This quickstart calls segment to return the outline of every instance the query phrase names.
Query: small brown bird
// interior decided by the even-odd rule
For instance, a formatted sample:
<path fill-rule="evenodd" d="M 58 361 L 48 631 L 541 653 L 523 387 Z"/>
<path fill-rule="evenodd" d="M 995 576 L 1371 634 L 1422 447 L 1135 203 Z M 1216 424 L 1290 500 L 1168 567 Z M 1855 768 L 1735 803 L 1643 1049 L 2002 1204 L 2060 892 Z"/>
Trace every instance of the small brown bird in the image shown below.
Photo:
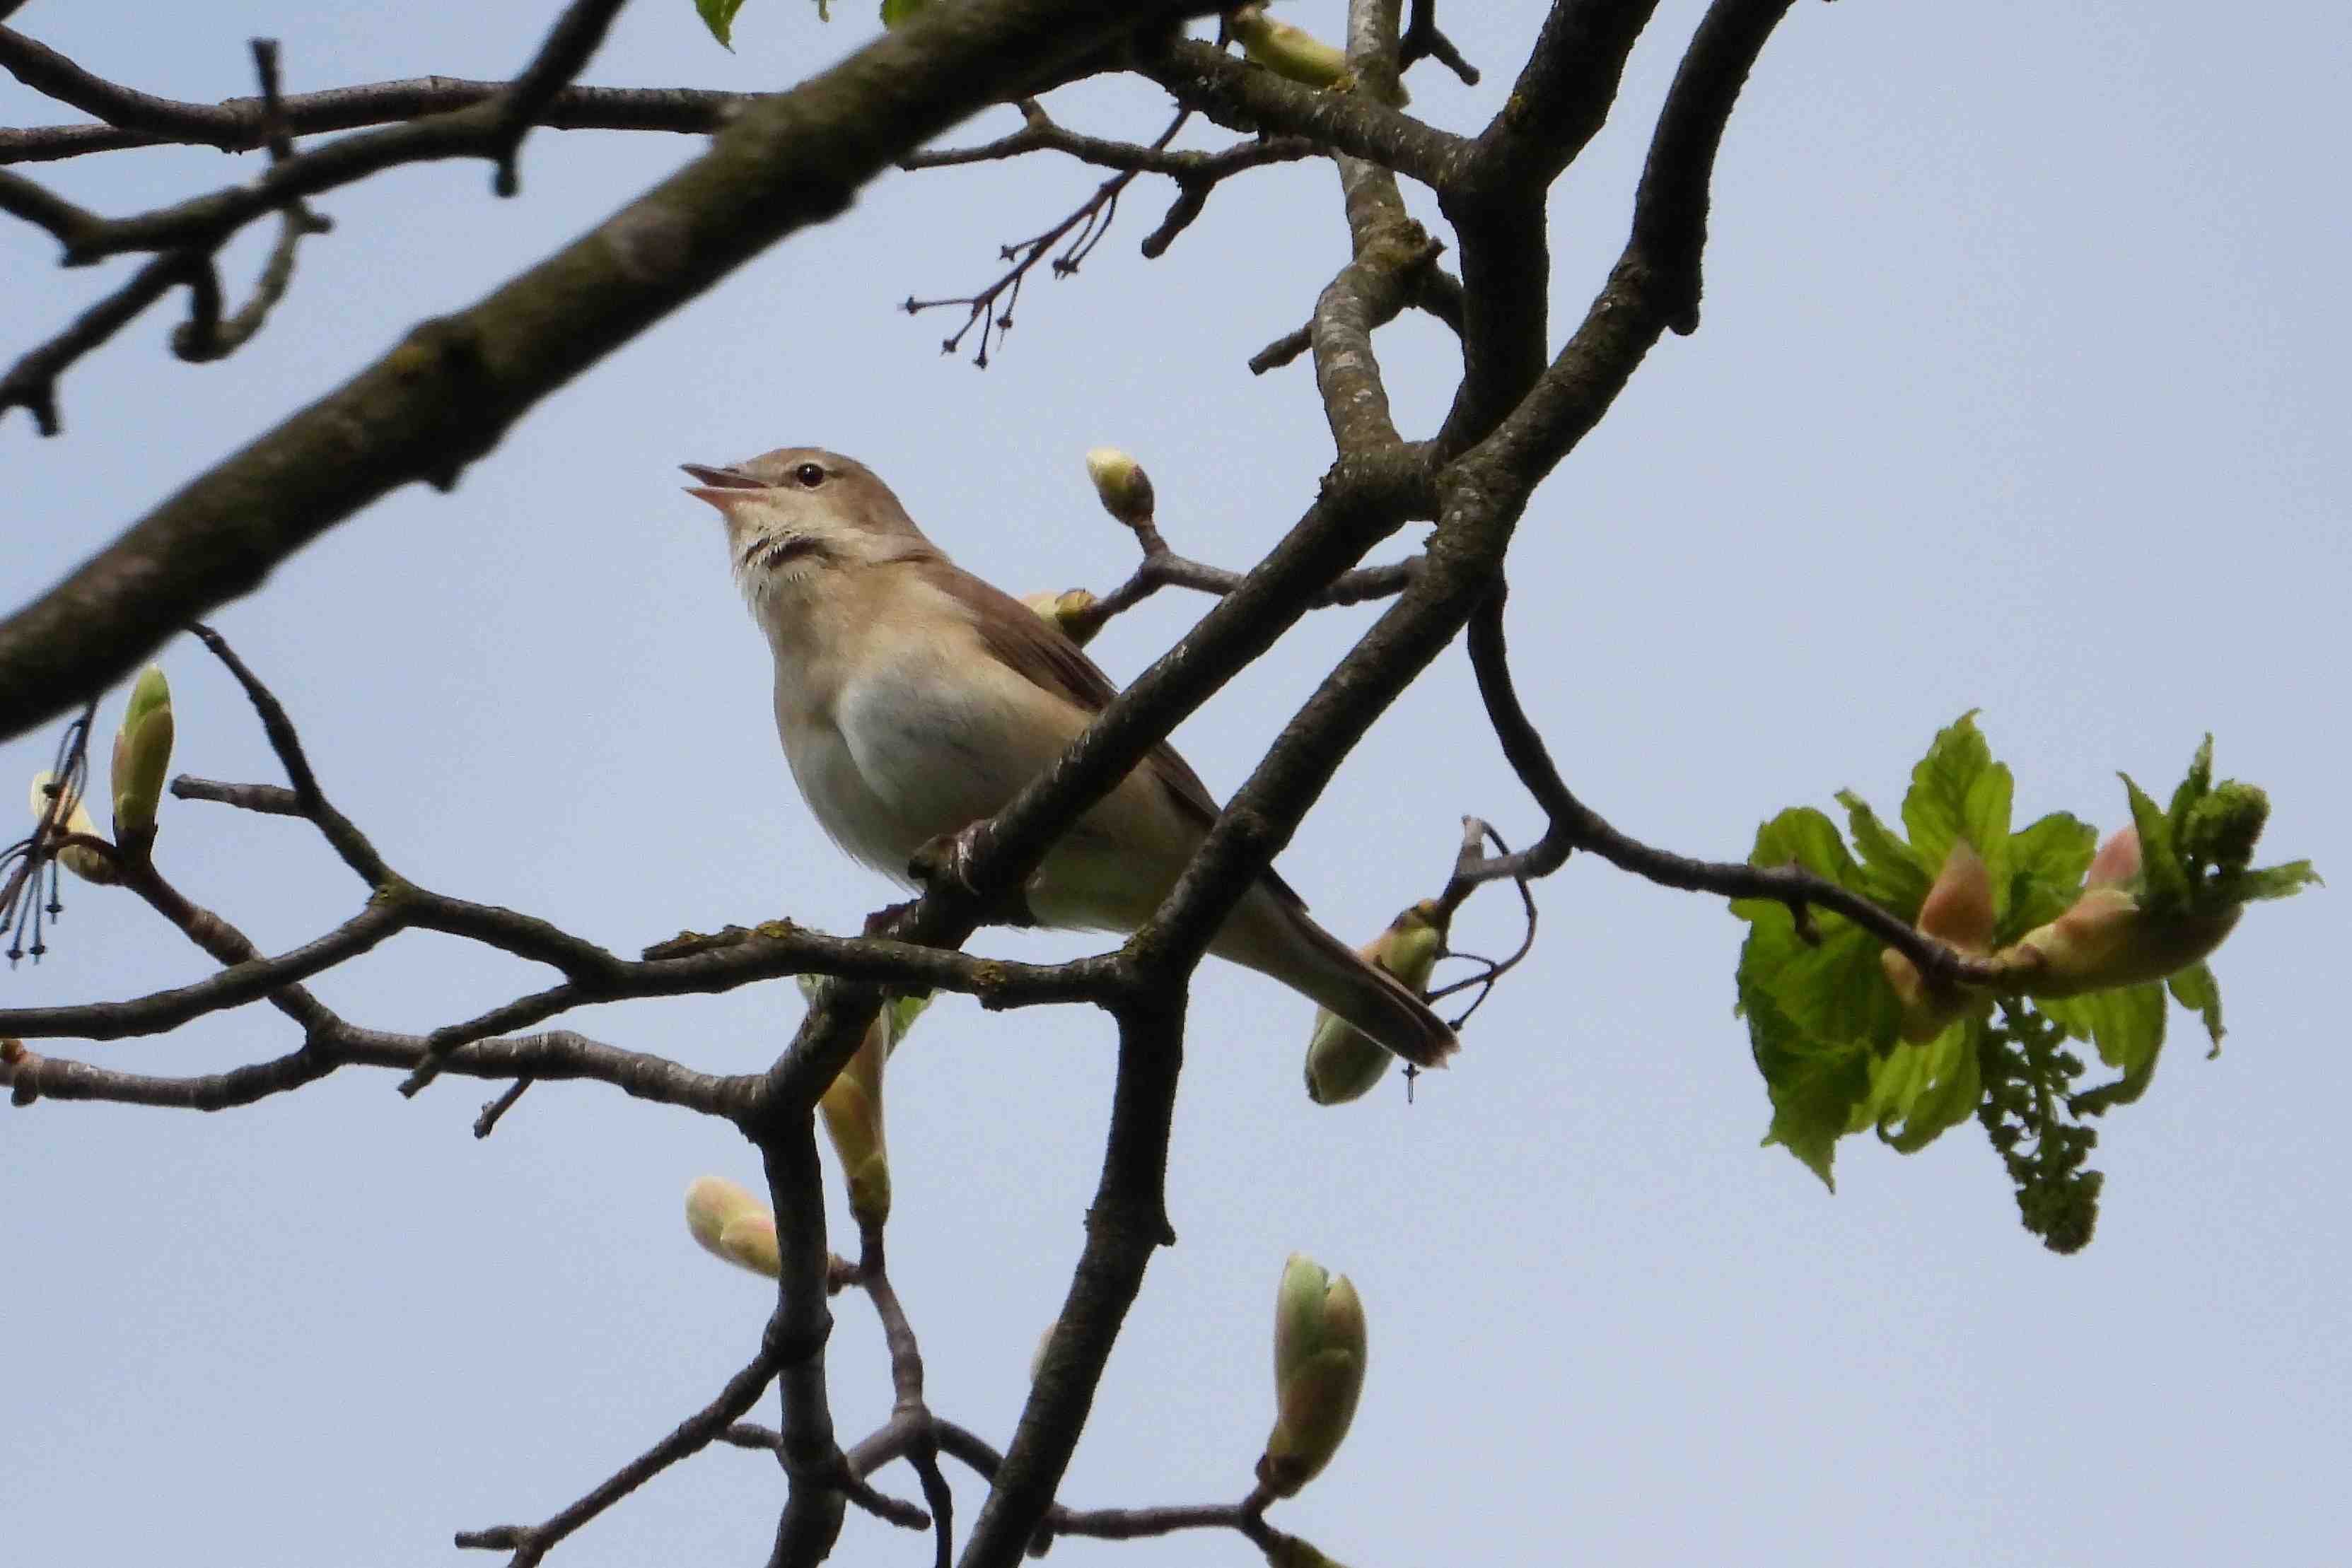
<path fill-rule="evenodd" d="M 918 850 L 995 813 L 1055 761 L 1117 693 L 1110 680 L 1066 634 L 1014 599 L 956 567 L 914 524 L 895 495 L 863 464 L 819 448 L 781 448 L 731 467 L 683 465 L 700 483 L 688 491 L 721 512 L 736 580 L 774 655 L 776 725 L 794 780 L 823 827 L 845 852 L 905 884 Z M 1078 821 L 1047 854 L 1025 888 L 1030 911 L 1045 925 L 1131 932 L 1152 915 L 1206 834 L 1218 809 L 1197 775 L 1164 743 Z M 1209 946 L 1211 952 L 1278 979 L 1419 1067 L 1438 1067 L 1458 1046 L 1452 1030 L 1412 992 L 1317 925 L 1296 894 L 1269 871 L 1244 895 Z"/>

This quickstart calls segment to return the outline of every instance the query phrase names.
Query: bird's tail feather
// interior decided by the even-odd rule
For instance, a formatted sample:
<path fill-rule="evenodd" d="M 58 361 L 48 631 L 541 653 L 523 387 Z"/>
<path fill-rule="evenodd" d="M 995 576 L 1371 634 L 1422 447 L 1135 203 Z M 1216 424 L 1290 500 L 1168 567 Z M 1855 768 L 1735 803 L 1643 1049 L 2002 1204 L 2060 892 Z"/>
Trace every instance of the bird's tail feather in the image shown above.
<path fill-rule="evenodd" d="M 1246 897 L 1211 950 L 1270 976 L 1338 1016 L 1404 1061 L 1423 1068 L 1442 1068 L 1460 1046 L 1453 1030 L 1409 988 L 1341 943 L 1298 907 L 1260 887 Z"/>

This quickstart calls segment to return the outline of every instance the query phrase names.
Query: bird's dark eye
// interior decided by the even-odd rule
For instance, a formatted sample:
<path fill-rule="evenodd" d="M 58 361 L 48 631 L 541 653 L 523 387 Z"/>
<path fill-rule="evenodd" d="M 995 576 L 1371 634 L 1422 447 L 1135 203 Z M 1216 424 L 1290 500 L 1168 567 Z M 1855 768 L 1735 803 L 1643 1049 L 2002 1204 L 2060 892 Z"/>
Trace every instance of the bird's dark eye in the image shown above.
<path fill-rule="evenodd" d="M 801 486 L 813 489 L 820 486 L 825 477 L 825 471 L 822 465 L 814 462 L 806 462 L 797 466 L 793 472 L 793 477 Z"/>

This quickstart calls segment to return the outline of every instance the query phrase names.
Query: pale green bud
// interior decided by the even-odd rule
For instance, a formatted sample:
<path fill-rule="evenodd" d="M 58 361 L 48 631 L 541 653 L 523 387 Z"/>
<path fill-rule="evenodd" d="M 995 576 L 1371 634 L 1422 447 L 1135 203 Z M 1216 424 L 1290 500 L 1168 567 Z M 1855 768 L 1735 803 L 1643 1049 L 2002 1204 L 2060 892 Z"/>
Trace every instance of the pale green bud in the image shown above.
<path fill-rule="evenodd" d="M 1087 614 L 1097 602 L 1097 595 L 1084 589 L 1072 589 L 1062 592 L 1042 591 L 1024 596 L 1024 604 L 1081 645 L 1091 640 L 1099 626 L 1088 619 Z"/>
<path fill-rule="evenodd" d="M 878 1227 L 887 1221 L 891 1205 L 891 1189 L 883 1117 L 883 1070 L 888 1048 L 889 1025 L 887 1012 L 878 1016 L 856 1051 L 822 1097 L 819 1108 L 846 1178 L 851 1210 L 863 1227 Z"/>
<path fill-rule="evenodd" d="M 772 1279 L 779 1276 L 781 1265 L 772 1212 L 742 1186 L 717 1176 L 705 1176 L 692 1183 L 687 1192 L 686 1213 L 688 1229 L 699 1244 L 719 1258 Z"/>
<path fill-rule="evenodd" d="M 1290 1256 L 1277 1293 L 1274 1341 L 1277 1417 L 1255 1471 L 1261 1484 L 1278 1497 L 1293 1496 L 1329 1463 L 1348 1431 L 1361 1391 L 1366 1367 L 1366 1322 L 1360 1301 L 1345 1275 L 1335 1278 L 1302 1254 Z"/>
<path fill-rule="evenodd" d="M 1131 528 L 1152 521 L 1156 504 L 1153 488 L 1147 474 L 1132 456 L 1118 448 L 1096 447 L 1086 454 L 1086 465 L 1102 506 L 1113 517 Z"/>
<path fill-rule="evenodd" d="M 153 837 L 158 805 L 173 749 L 174 725 L 169 688 L 160 666 L 149 665 L 135 683 L 114 745 L 112 763 L 113 815 L 116 841 L 131 847 Z"/>
<path fill-rule="evenodd" d="M 1286 78 L 1317 88 L 1328 88 L 1347 79 L 1349 68 L 1344 52 L 1295 26 L 1268 17 L 1262 5 L 1250 4 L 1228 13 L 1226 20 L 1230 33 L 1242 47 L 1246 58 Z"/>
<path fill-rule="evenodd" d="M 863 1040 L 820 1100 L 819 1110 L 845 1176 L 851 1210 L 862 1226 L 879 1227 L 887 1222 L 892 1203 L 883 1109 L 884 1063 L 929 1002 L 929 994 L 892 998 L 880 1010 Z M 813 997 L 820 982 L 813 977 L 802 977 L 803 990 Z"/>
<path fill-rule="evenodd" d="M 1309 1100 L 1318 1104 L 1335 1104 L 1353 1101 L 1370 1092 L 1388 1071 L 1394 1059 L 1386 1049 L 1327 1009 L 1317 1010 L 1304 1069 Z M 1385 930 L 1360 950 L 1360 956 L 1387 971 L 1416 993 L 1423 990 L 1446 938 L 1446 917 L 1434 901 L 1425 900 L 1401 912 Z"/>
<path fill-rule="evenodd" d="M 2255 844 L 2265 826 L 2270 809 L 2266 794 L 2260 787 L 2233 780 L 2225 780 L 2190 808 L 2182 838 L 2182 850 L 2192 862 L 2210 862 L 2225 873 L 2243 871 L 2251 862 Z"/>
<path fill-rule="evenodd" d="M 111 884 L 120 881 L 113 862 L 102 853 L 83 846 L 68 845 L 58 850 L 57 858 L 65 868 L 83 880 L 100 884 Z M 68 802 L 60 822 L 65 832 L 101 838 L 78 791 Z M 31 785 L 30 808 L 37 821 L 47 820 L 51 811 L 55 779 L 52 774 L 45 770 L 36 775 Z"/>

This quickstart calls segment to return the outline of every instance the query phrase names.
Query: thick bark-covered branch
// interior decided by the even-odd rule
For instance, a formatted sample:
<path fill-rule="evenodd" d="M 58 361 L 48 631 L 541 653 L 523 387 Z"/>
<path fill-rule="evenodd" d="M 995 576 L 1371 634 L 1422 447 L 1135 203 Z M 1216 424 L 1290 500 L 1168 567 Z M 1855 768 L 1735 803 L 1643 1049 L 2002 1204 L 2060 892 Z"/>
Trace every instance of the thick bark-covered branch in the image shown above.
<path fill-rule="evenodd" d="M 1548 190 L 1606 121 L 1632 48 L 1657 0 L 1556 0 L 1529 57 L 1503 109 L 1481 134 L 1455 185 L 1441 193 L 1441 204 L 1456 233 L 1462 250 L 1464 375 L 1435 445 L 1449 456 L 1488 434 L 1538 381 L 1549 352 L 1549 262 L 1546 207 Z"/>
<path fill-rule="evenodd" d="M 1119 1047 L 1110 1127 L 1101 1177 L 1087 1218 L 1087 1241 L 1060 1313 L 1041 1357 L 1028 1401 L 961 1560 L 964 1568 L 1013 1568 L 1045 1520 L 1087 1416 L 1108 1358 L 1154 1250 L 1175 1240 L 1165 1209 L 1165 1169 L 1181 1058 L 1184 1015 L 1183 974 L 1163 994 L 1118 1011 Z"/>
<path fill-rule="evenodd" d="M 1317 91 L 1248 65 L 1204 43 L 1177 37 L 1158 51 L 1141 50 L 1136 66 L 1178 99 L 1229 129 L 1268 135 L 1297 135 L 1378 164 L 1438 190 L 1451 183 L 1474 146 L 1467 139 L 1439 130 L 1360 92 Z"/>
<path fill-rule="evenodd" d="M 457 315 L 421 326 L 386 357 L 180 491 L 46 595 L 0 626 L 0 737 L 12 737 L 110 685 L 174 628 L 257 585 L 280 559 L 389 490 L 421 478 L 448 486 L 541 399 L 779 238 L 838 214 L 861 185 L 923 141 L 1006 91 L 1038 84 L 1108 37 L 1186 7 L 1149 0 L 1111 7 L 1065 0 L 977 0 L 931 8 L 799 89 L 750 108 L 718 135 L 710 151 L 563 250 Z M 262 183 L 267 207 L 293 193 Z"/>
<path fill-rule="evenodd" d="M 811 1568 L 829 1554 L 842 1523 L 845 1500 L 838 1480 L 848 1469 L 835 1438 L 826 1386 L 824 1351 L 833 1322 L 829 1304 L 830 1256 L 813 1107 L 770 1118 L 758 1135 L 774 1214 L 779 1255 L 778 1303 L 768 1334 L 767 1349 L 777 1368 L 782 1411 L 778 1451 L 790 1483 L 770 1560 L 771 1568 Z"/>
<path fill-rule="evenodd" d="M 1709 185 L 1722 131 L 1759 53 L 1794 0 L 1714 0 L 1668 91 L 1640 183 L 1629 241 L 1580 327 L 1517 408 L 1469 455 L 1475 466 L 1517 485 L 1545 476 L 1594 426 L 1665 329 L 1685 333 L 1696 329 Z"/>

